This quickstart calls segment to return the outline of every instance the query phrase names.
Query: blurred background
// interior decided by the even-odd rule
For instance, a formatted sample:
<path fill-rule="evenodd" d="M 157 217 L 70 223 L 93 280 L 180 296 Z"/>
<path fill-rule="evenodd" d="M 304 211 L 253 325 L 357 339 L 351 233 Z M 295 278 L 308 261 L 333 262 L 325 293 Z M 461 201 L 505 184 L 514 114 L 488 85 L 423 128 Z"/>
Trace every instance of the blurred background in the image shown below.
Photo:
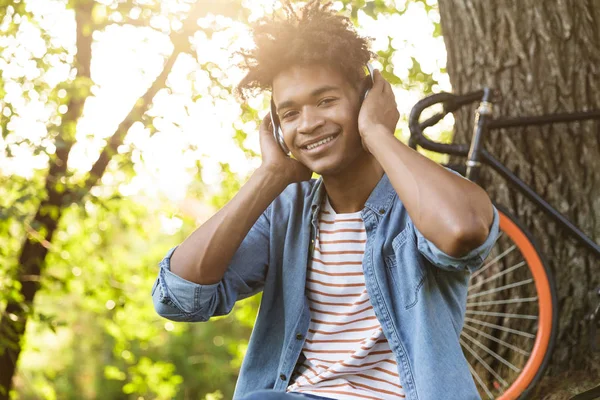
<path fill-rule="evenodd" d="M 0 0 L 0 345 L 0 383 L 12 382 L 12 399 L 230 399 L 261 295 L 239 303 L 231 314 L 206 324 L 173 323 L 156 315 L 149 295 L 162 257 L 231 198 L 260 163 L 257 125 L 267 109 L 268 96 L 259 95 L 242 105 L 231 92 L 243 75 L 235 51 L 250 46 L 249 24 L 281 5 L 273 0 Z M 405 142 L 408 137 L 407 116 L 413 104 L 428 93 L 453 90 L 446 68 L 447 54 L 436 0 L 335 0 L 334 7 L 352 18 L 360 33 L 373 38 L 373 49 L 379 56 L 373 63 L 393 85 L 401 115 L 396 136 Z M 454 119 L 449 115 L 432 134 L 432 139 L 451 142 Z M 474 89 L 491 80 L 491 76 L 472 75 Z M 529 49 L 507 39 L 506 45 L 528 54 Z M 583 267 L 591 270 L 598 265 L 583 259 Z M 585 333 L 568 333 L 564 334 L 576 341 Z M 585 229 L 592 234 L 600 229 L 598 224 Z M 482 36 L 490 21 L 482 18 Z M 562 299 L 576 296 L 566 288 Z M 19 357 L 14 369 L 8 355 Z M 454 86 L 469 86 L 468 77 Z M 573 352 L 562 355 L 575 363 Z M 543 111 L 532 102 L 522 105 Z M 444 157 L 425 153 L 439 162 Z M 502 64 L 496 68 L 503 71 L 511 66 Z M 1 399 L 9 395 L 0 388 Z"/>

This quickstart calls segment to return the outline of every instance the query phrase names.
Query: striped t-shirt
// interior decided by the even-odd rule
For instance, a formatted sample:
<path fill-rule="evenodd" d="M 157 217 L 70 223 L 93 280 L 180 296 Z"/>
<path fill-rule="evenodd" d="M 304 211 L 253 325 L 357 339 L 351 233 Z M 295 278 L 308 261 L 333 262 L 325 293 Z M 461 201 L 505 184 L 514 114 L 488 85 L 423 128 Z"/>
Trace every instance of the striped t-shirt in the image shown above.
<path fill-rule="evenodd" d="M 314 249 L 307 274 L 306 291 L 311 313 L 309 329 L 302 352 L 307 359 L 297 368 L 286 391 L 307 393 L 340 400 L 359 399 L 400 399 L 405 397 L 398 373 L 396 361 L 373 310 L 365 285 L 362 263 L 366 241 L 366 232 L 360 213 L 335 214 L 326 196 L 320 217 Z"/>

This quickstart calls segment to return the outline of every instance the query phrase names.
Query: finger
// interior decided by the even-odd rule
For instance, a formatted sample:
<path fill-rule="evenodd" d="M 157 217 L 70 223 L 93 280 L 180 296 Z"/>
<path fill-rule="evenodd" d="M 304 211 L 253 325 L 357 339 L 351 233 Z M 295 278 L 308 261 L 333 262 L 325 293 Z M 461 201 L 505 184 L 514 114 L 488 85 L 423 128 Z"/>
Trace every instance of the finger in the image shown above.
<path fill-rule="evenodd" d="M 374 83 L 373 87 L 376 88 L 377 91 L 382 92 L 384 91 L 386 81 L 381 74 L 380 70 L 376 69 L 374 71 Z"/>
<path fill-rule="evenodd" d="M 272 128 L 272 123 L 270 114 L 267 113 L 263 118 L 260 125 L 259 130 L 263 130 L 272 133 L 273 129 Z"/>
<path fill-rule="evenodd" d="M 387 93 L 393 94 L 393 89 L 391 85 L 388 81 L 385 81 L 384 88 L 384 92 Z"/>
<path fill-rule="evenodd" d="M 391 99 L 395 101 L 395 94 L 393 90 L 393 88 L 390 82 L 384 79 L 383 78 L 384 82 L 383 88 L 383 92 L 387 97 L 391 97 Z"/>
<path fill-rule="evenodd" d="M 372 79 L 373 83 L 372 81 L 371 89 L 369 90 L 379 91 L 380 89 L 379 85 L 381 84 L 380 81 L 379 71 L 376 69 L 373 70 Z"/>

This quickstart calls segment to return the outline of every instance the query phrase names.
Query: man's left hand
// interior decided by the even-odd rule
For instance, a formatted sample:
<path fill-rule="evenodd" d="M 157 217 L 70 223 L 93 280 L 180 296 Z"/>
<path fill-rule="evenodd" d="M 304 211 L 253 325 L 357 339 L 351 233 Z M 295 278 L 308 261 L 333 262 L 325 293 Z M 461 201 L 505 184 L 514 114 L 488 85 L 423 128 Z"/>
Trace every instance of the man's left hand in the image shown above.
<path fill-rule="evenodd" d="M 389 134 L 393 135 L 399 119 L 399 114 L 391 85 L 382 76 L 379 70 L 374 70 L 374 79 L 373 86 L 369 91 L 361 107 L 358 118 L 358 129 L 362 139 L 363 147 L 369 152 L 369 143 L 377 138 L 380 134 Z"/>

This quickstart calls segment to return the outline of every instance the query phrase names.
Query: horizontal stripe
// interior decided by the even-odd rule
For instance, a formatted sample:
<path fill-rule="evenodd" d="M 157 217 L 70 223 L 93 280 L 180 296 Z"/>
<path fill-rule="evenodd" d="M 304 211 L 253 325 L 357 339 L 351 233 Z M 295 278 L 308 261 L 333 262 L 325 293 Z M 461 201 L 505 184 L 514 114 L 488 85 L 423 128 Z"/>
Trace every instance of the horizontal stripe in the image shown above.
<path fill-rule="evenodd" d="M 395 377 L 399 378 L 399 374 L 397 373 L 392 372 L 384 369 L 380 367 L 373 367 L 372 370 L 377 370 L 377 371 L 385 373 Z M 397 364 L 393 362 L 392 362 L 395 366 Z M 383 360 L 386 361 L 391 361 L 389 360 Z"/>
<path fill-rule="evenodd" d="M 332 255 L 352 254 L 360 255 L 364 255 L 364 250 L 360 250 L 352 251 L 354 250 L 342 251 L 323 251 L 319 248 L 317 247 L 316 246 L 315 251 L 321 253 L 319 254 Z"/>
<path fill-rule="evenodd" d="M 309 278 L 308 277 L 307 282 L 319 284 L 324 286 L 335 287 L 365 287 L 364 283 L 355 283 L 339 284 L 329 283 L 321 281 L 314 279 Z"/>
<path fill-rule="evenodd" d="M 315 385 L 305 373 L 310 370 L 314 374 L 313 379 L 318 377 L 326 372 L 332 374 L 332 376 L 327 378 L 326 380 L 340 379 L 341 376 L 348 376 L 350 371 L 338 371 L 330 368 L 324 371 L 319 374 L 313 369 L 305 364 L 302 364 L 302 366 L 308 368 L 304 372 L 298 379 L 302 377 L 308 381 L 311 385 Z M 373 381 L 380 382 L 393 386 L 403 391 L 403 386 L 396 382 L 400 382 L 396 379 L 392 381 L 360 373 L 356 373 L 354 376 Z M 389 373 L 389 371 L 376 367 L 374 369 L 385 371 L 383 372 Z M 319 367 L 328 368 L 325 366 L 319 365 Z M 398 374 L 393 374 L 397 377 L 398 377 Z M 364 372 L 362 371 L 353 371 L 356 372 Z"/>
<path fill-rule="evenodd" d="M 305 289 L 309 292 L 319 294 L 324 296 L 337 297 L 359 297 L 363 294 L 367 292 L 365 291 L 364 291 L 360 293 L 342 294 L 338 294 L 328 293 L 316 290 L 306 286 Z"/>
<path fill-rule="evenodd" d="M 307 375 L 304 374 L 308 371 L 303 371 L 305 372 L 297 379 L 303 378 L 312 385 L 316 384 L 310 380 Z M 304 364 L 301 365 L 307 368 L 307 370 L 313 372 L 314 376 L 318 376 L 319 374 L 312 368 L 311 367 Z"/>
<path fill-rule="evenodd" d="M 339 219 L 336 218 L 335 220 L 329 220 L 319 219 L 319 223 L 332 224 L 346 222 L 354 222 L 363 223 L 363 221 L 361 218 Z"/>
<path fill-rule="evenodd" d="M 391 385 L 400 389 L 402 389 L 404 388 L 400 385 L 396 383 L 388 381 L 384 379 L 379 378 L 363 374 L 356 374 L 356 376 L 361 377 L 365 379 L 373 380 L 385 383 Z"/>
<path fill-rule="evenodd" d="M 363 227 L 363 229 L 355 229 L 341 228 L 343 229 L 329 230 L 319 230 L 319 233 L 324 234 L 333 234 L 347 232 L 366 233 L 366 231 Z"/>
<path fill-rule="evenodd" d="M 303 351 L 312 353 L 329 354 L 351 354 L 355 352 L 355 350 L 314 350 L 306 348 L 304 348 Z"/>
<path fill-rule="evenodd" d="M 349 364 L 344 362 L 338 362 L 330 360 L 321 359 L 315 358 L 307 358 L 307 360 L 312 361 L 326 362 L 329 363 L 338 364 L 348 368 L 358 368 L 369 367 L 379 363 L 388 363 L 397 368 L 397 364 L 394 360 L 386 359 L 378 360 L 373 362 L 369 362 L 357 365 L 353 364 Z M 399 377 L 399 375 L 386 371 L 389 373 Z M 374 367 L 371 369 L 376 369 L 380 367 Z M 359 372 L 357 371 L 347 371 L 350 372 Z"/>
<path fill-rule="evenodd" d="M 380 344 L 387 343 L 387 340 L 383 339 L 384 340 L 377 341 L 373 343 L 372 344 L 372 345 L 367 347 L 363 346 L 361 346 L 361 349 L 364 350 L 370 350 L 374 348 L 377 344 Z M 372 352 L 371 354 L 373 354 Z"/>
<path fill-rule="evenodd" d="M 320 263 L 324 265 L 362 265 L 362 261 L 353 261 L 333 262 L 326 262 L 322 260 L 312 257 L 312 261 L 314 261 Z"/>
<path fill-rule="evenodd" d="M 309 371 L 313 373 L 312 379 L 318 378 L 321 373 L 317 373 L 314 369 L 309 366 L 305 364 L 300 365 L 306 368 L 308 368 L 302 372 L 302 374 L 297 380 L 303 378 L 312 385 L 315 385 L 315 383 L 311 381 L 307 374 Z M 322 371 L 322 374 L 326 372 L 328 368 L 325 366 L 320 365 L 316 365 L 316 367 L 321 368 L 322 368 L 326 371 Z M 296 387 L 300 387 L 300 386 L 296 381 L 295 384 Z"/>
<path fill-rule="evenodd" d="M 391 354 L 392 352 L 392 350 L 390 349 L 388 350 L 371 352 L 368 354 L 364 356 L 360 356 L 352 355 L 351 357 L 355 359 L 364 359 L 367 357 L 374 355 Z"/>
<path fill-rule="evenodd" d="M 355 302 L 353 303 L 336 303 L 319 301 L 311 298 L 308 298 L 308 300 L 318 304 L 326 305 L 339 306 L 347 306 L 360 305 L 370 301 L 368 298 L 364 300 Z"/>
<path fill-rule="evenodd" d="M 319 243 L 324 244 L 335 244 L 354 243 L 366 243 L 366 239 L 357 239 L 337 240 L 320 240 L 320 237 L 319 239 Z"/>
<path fill-rule="evenodd" d="M 349 364 L 343 361 L 337 360 L 331 360 L 323 359 L 312 357 L 306 357 L 307 360 L 311 361 L 316 361 L 323 362 L 340 365 L 349 368 L 358 368 L 369 367 L 379 363 L 388 363 L 396 367 L 397 367 L 397 363 L 395 361 L 388 358 L 384 358 L 379 360 L 366 362 L 358 365 L 354 364 Z M 386 351 L 373 352 L 369 355 L 388 354 L 392 354 L 392 350 Z M 361 357 L 352 355 L 351 358 L 355 360 L 364 360 L 368 355 Z M 361 372 L 359 371 L 344 371 L 349 373 L 352 372 Z"/>
<path fill-rule="evenodd" d="M 368 340 L 366 339 L 341 339 L 319 340 L 314 340 L 306 339 L 305 342 L 310 343 L 354 343 L 365 342 Z M 388 340 L 382 339 L 376 342 L 377 343 L 383 343 L 387 341 Z"/>
<path fill-rule="evenodd" d="M 335 354 L 333 353 L 348 354 L 352 354 L 356 352 L 356 350 L 354 349 L 348 349 L 350 350 L 342 349 L 327 350 L 319 349 L 312 349 L 304 345 L 303 350 L 304 351 L 314 353 L 322 353 L 329 354 L 327 353 Z M 377 344 L 381 344 L 378 341 L 371 346 L 372 347 L 367 347 L 361 346 L 361 349 L 366 350 L 370 350 L 374 348 Z M 372 354 L 377 354 L 377 352 L 372 352 L 374 353 L 369 353 Z M 382 342 L 381 343 L 386 343 L 384 342 L 386 341 Z"/>
<path fill-rule="evenodd" d="M 375 315 L 355 320 L 343 322 L 332 322 L 319 320 L 311 319 L 311 322 L 317 323 L 325 325 L 332 325 L 341 326 L 368 320 L 376 320 L 377 318 Z"/>
<path fill-rule="evenodd" d="M 326 335 L 332 335 L 351 332 L 356 332 L 372 330 L 378 327 L 376 326 L 378 325 L 370 327 L 353 329 L 341 330 L 333 332 L 322 331 L 320 330 L 309 329 L 309 332 L 314 333 L 318 333 Z"/>
<path fill-rule="evenodd" d="M 309 268 L 308 271 L 314 273 L 330 276 L 363 276 L 364 274 L 363 272 L 347 273 L 333 273 L 315 269 L 313 268 Z"/>
<path fill-rule="evenodd" d="M 346 313 L 328 311 L 324 311 L 315 309 L 311 307 L 310 308 L 311 311 L 317 312 L 322 314 L 326 314 L 340 316 L 349 316 L 359 314 L 363 312 L 367 311 L 373 308 L 374 307 L 370 306 L 368 307 L 354 312 Z"/>
<path fill-rule="evenodd" d="M 356 386 L 365 388 L 378 393 L 382 393 L 390 395 L 392 395 L 404 398 L 405 396 L 401 394 L 383 389 L 370 386 L 365 384 L 352 381 L 348 380 L 351 384 L 356 385 Z"/>

